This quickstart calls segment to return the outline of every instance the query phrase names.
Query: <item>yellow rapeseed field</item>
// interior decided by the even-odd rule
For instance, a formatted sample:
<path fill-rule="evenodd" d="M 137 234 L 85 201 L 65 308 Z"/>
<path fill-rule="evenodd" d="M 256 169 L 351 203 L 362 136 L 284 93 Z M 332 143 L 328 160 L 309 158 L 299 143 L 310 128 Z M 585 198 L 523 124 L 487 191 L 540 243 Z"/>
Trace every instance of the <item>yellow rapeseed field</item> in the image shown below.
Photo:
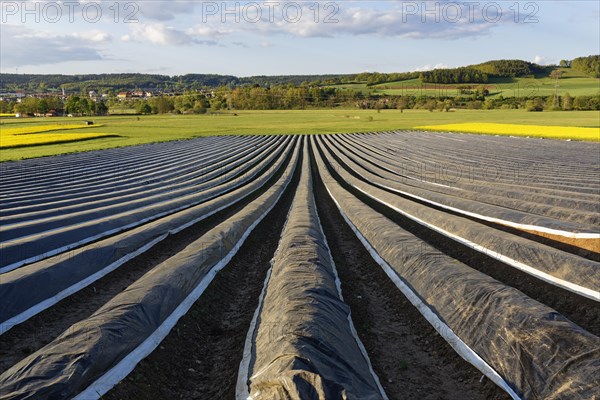
<path fill-rule="evenodd" d="M 0 117 L 15 117 L 15 114 L 5 113 L 0 113 Z"/>
<path fill-rule="evenodd" d="M 481 123 L 461 123 L 457 124 L 432 125 L 424 126 L 418 126 L 413 129 L 442 132 L 458 132 L 482 134 L 488 134 L 512 136 L 524 136 L 541 138 L 562 139 L 567 139 L 589 141 L 600 141 L 600 128 L 567 127 L 563 126 L 522 125 L 512 124 Z"/>
<path fill-rule="evenodd" d="M 54 134 L 49 134 L 41 133 L 43 134 L 23 135 L 12 135 L 10 136 L 0 135 L 0 149 L 23 147 L 40 145 L 55 144 L 60 143 L 73 142 L 106 137 L 114 137 L 119 135 L 103 133 L 94 133 L 88 134 L 76 133 Z"/>
<path fill-rule="evenodd" d="M 45 133 L 52 131 L 87 128 L 87 125 L 45 125 L 43 126 L 38 126 L 14 128 L 10 128 L 0 127 L 0 149 L 23 147 L 42 145 L 71 142 L 107 137 L 114 137 L 114 134 L 100 133 Z"/>
<path fill-rule="evenodd" d="M 2 136 L 9 135 L 18 135 L 33 134 L 43 132 L 55 131 L 62 130 L 67 130 L 99 127 L 103 125 L 100 125 L 67 124 L 60 125 L 59 124 L 55 124 L 51 125 L 46 125 L 26 127 L 12 128 L 0 127 L 0 133 Z"/>

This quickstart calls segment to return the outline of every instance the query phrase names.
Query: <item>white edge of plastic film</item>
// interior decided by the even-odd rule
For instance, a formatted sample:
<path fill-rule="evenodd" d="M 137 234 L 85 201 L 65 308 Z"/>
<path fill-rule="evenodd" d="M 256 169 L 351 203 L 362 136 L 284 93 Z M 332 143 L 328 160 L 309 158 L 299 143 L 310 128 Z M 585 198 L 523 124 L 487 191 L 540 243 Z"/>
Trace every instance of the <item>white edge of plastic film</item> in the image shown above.
<path fill-rule="evenodd" d="M 490 222 L 496 223 L 514 228 L 565 237 L 577 239 L 600 239 L 600 233 L 582 232 L 573 232 L 544 227 L 542 226 L 518 223 L 507 220 L 494 217 L 490 217 L 480 214 L 464 210 L 437 202 L 390 187 L 374 182 L 373 182 L 376 186 L 413 198 L 444 209 L 452 211 L 478 219 Z"/>
<path fill-rule="evenodd" d="M 271 276 L 272 272 L 272 263 L 264 282 L 263 288 L 259 298 L 259 304 L 255 311 L 248 331 L 246 336 L 242 360 L 239 367 L 236 388 L 236 400 L 246 400 L 251 399 L 248 385 L 250 368 L 254 338 L 257 328 L 258 319 L 263 307 L 264 299 Z"/>
<path fill-rule="evenodd" d="M 14 327 L 24 322 L 30 318 L 54 305 L 69 296 L 81 290 L 105 276 L 132 259 L 145 252 L 168 237 L 171 234 L 175 234 L 200 221 L 230 206 L 241 199 L 239 199 L 227 204 L 173 229 L 151 241 L 134 251 L 115 261 L 104 268 L 63 290 L 57 294 L 40 302 L 17 315 L 0 323 L 0 336 L 4 334 Z"/>
<path fill-rule="evenodd" d="M 342 210 L 339 204 L 327 186 L 326 187 L 328 192 L 335 203 L 340 213 L 346 222 L 369 252 L 373 258 L 381 267 L 398 288 L 420 312 L 441 336 L 461 357 L 474 366 L 498 386 L 510 395 L 513 400 L 521 400 L 521 398 L 495 370 L 473 350 L 456 335 L 453 330 L 440 319 L 420 298 L 409 286 L 405 284 L 389 264 L 382 258 L 345 214 Z"/>
<path fill-rule="evenodd" d="M 518 269 L 555 286 L 561 287 L 565 289 L 595 301 L 600 302 L 600 291 L 591 289 L 553 276 L 540 270 L 481 245 L 445 230 L 408 213 L 391 204 L 380 199 L 355 185 L 350 185 L 374 200 L 390 208 L 404 216 L 414 221 L 443 235 L 459 242 L 479 252 L 489 256 Z"/>
<path fill-rule="evenodd" d="M 158 346 L 166 337 L 177 323 L 179 319 L 187 313 L 192 306 L 200 297 L 219 271 L 225 267 L 241 247 L 246 239 L 254 229 L 278 203 L 289 184 L 291 180 L 297 165 L 295 165 L 288 176 L 288 180 L 273 203 L 260 217 L 256 219 L 226 256 L 209 271 L 199 284 L 150 336 L 116 365 L 75 397 L 74 400 L 85 400 L 98 399 L 109 391 L 129 374 L 133 371 L 137 364 L 155 350 Z"/>

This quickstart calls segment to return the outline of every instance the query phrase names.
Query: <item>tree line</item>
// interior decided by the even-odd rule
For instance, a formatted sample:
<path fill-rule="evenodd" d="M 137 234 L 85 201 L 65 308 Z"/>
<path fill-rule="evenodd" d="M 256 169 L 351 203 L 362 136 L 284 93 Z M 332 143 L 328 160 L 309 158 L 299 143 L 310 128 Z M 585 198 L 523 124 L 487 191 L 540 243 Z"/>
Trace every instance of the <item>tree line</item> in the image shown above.
<path fill-rule="evenodd" d="M 228 75 L 206 74 L 189 74 L 177 76 L 173 76 L 150 74 L 102 74 L 68 75 L 52 74 L 46 75 L 24 74 L 4 74 L 0 75 L 0 90 L 7 91 L 26 90 L 32 92 L 67 90 L 67 92 L 85 94 L 91 90 L 99 90 L 105 93 L 132 90 L 139 88 L 152 89 L 163 91 L 173 91 L 196 90 L 206 88 L 250 86 L 257 85 L 262 86 L 291 85 L 295 86 L 321 84 L 337 84 L 354 80 L 356 75 L 304 75 L 239 77 Z"/>
<path fill-rule="evenodd" d="M 22 98 L 20 102 L 14 101 L 0 101 L 0 113 L 17 113 L 23 115 L 31 115 L 40 114 L 44 115 L 52 111 L 58 115 L 63 115 L 71 114 L 81 116 L 104 115 L 108 113 L 109 109 L 106 103 L 102 101 L 94 101 L 86 97 L 75 96 L 71 96 L 64 101 L 58 96 L 43 97 L 45 98 L 29 97 Z"/>
<path fill-rule="evenodd" d="M 131 99 L 123 101 L 110 100 L 106 103 L 101 101 L 95 102 L 83 97 L 71 96 L 63 103 L 59 97 L 51 97 L 42 99 L 26 98 L 20 103 L 0 100 L 0 113 L 44 114 L 51 110 L 57 110 L 59 114 L 88 115 L 104 115 L 110 110 L 112 114 L 134 110 L 140 114 L 201 114 L 226 110 L 278 110 L 340 107 L 366 109 L 419 109 L 447 111 L 454 108 L 471 109 L 524 109 L 528 111 L 561 110 L 600 110 L 600 95 L 572 97 L 567 93 L 561 96 L 512 97 L 487 97 L 480 92 L 435 98 L 423 95 L 385 96 L 365 96 L 353 91 L 304 89 L 292 87 L 264 88 L 259 87 L 230 89 L 224 87 L 215 91 L 214 95 L 208 96 L 204 94 L 189 92 L 180 96 L 160 96 L 148 99 Z"/>
<path fill-rule="evenodd" d="M 479 109 L 483 110 L 504 109 L 523 109 L 530 112 L 545 111 L 575 111 L 600 110 L 600 95 L 592 96 L 581 96 L 573 97 L 566 93 L 562 96 L 510 97 L 505 98 L 501 96 L 483 99 L 463 96 L 434 98 L 426 96 L 402 96 L 365 99 L 357 105 L 362 109 L 398 109 L 402 110 L 409 109 L 417 109 L 447 111 L 454 109 Z"/>

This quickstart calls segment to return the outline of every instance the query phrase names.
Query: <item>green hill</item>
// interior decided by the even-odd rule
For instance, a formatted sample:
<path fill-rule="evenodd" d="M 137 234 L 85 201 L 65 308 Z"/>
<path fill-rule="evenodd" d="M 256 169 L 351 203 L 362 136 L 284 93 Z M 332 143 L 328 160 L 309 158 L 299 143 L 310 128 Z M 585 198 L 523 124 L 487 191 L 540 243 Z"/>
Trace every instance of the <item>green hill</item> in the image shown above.
<path fill-rule="evenodd" d="M 600 79 L 591 77 L 572 68 L 558 68 L 564 74 L 558 81 L 558 88 L 556 80 L 549 77 L 551 69 L 538 70 L 538 74 L 525 77 L 490 77 L 488 82 L 484 84 L 441 84 L 425 83 L 418 79 L 414 79 L 383 83 L 369 87 L 366 83 L 356 83 L 348 85 L 336 85 L 335 87 L 358 91 L 366 95 L 422 96 L 438 97 L 457 96 L 461 89 L 468 88 L 475 90 L 485 87 L 489 92 L 489 97 L 520 97 L 551 96 L 556 92 L 560 95 L 568 93 L 572 96 L 590 96 L 600 94 Z"/>

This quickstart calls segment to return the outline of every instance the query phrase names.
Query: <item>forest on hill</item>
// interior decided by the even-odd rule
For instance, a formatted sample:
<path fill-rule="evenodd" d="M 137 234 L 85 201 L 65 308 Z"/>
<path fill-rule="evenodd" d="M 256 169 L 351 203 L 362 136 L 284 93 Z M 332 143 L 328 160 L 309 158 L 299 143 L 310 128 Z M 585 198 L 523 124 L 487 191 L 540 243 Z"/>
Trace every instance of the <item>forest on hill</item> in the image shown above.
<path fill-rule="evenodd" d="M 353 74 L 259 76 L 245 77 L 238 77 L 230 75 L 206 74 L 190 74 L 175 76 L 133 73 L 68 75 L 52 74 L 47 75 L 35 74 L 0 74 L 0 91 L 5 92 L 21 90 L 32 92 L 49 91 L 63 91 L 84 94 L 91 90 L 111 94 L 121 91 L 141 89 L 159 92 L 178 92 L 223 87 L 231 89 L 242 87 L 301 86 L 324 86 L 356 82 L 365 82 L 370 85 L 414 79 L 427 83 L 447 84 L 452 83 L 487 83 L 491 77 L 501 77 L 510 78 L 532 76 L 543 74 L 549 75 L 554 66 L 542 66 L 522 60 L 495 60 L 464 67 L 393 73 L 380 73 L 376 72 Z M 560 67 L 570 67 L 592 77 L 600 78 L 600 55 L 578 57 L 571 61 L 565 60 L 560 61 Z"/>

